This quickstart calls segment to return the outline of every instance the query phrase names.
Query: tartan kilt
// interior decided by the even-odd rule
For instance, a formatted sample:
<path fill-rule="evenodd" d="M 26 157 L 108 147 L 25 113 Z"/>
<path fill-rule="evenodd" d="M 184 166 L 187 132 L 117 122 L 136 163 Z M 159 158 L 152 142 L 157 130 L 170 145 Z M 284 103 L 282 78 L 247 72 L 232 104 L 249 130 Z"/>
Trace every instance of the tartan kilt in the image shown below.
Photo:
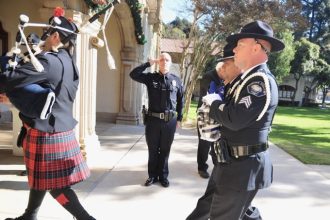
<path fill-rule="evenodd" d="M 64 132 L 52 133 L 43 132 L 29 127 L 27 129 L 27 134 L 23 141 L 24 159 L 28 176 L 28 181 L 30 188 L 38 190 L 48 190 L 64 188 L 84 180 L 89 177 L 90 171 L 85 160 L 84 159 L 80 149 L 79 143 L 77 141 L 73 130 Z"/>

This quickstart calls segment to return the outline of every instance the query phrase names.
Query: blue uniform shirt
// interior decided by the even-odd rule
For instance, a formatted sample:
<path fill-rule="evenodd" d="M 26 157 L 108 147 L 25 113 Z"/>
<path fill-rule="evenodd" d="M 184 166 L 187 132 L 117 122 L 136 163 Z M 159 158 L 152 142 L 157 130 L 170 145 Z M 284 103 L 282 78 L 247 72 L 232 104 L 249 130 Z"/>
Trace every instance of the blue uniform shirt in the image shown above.
<path fill-rule="evenodd" d="M 147 62 L 133 69 L 130 74 L 131 78 L 136 81 L 144 84 L 147 86 L 149 101 L 149 110 L 153 112 L 160 113 L 170 110 L 176 111 L 178 115 L 176 120 L 180 121 L 182 120 L 183 108 L 184 100 L 183 87 L 181 79 L 173 73 L 168 73 L 164 75 L 158 72 L 152 73 L 150 72 L 146 73 L 142 73 L 149 67 L 151 63 Z"/>

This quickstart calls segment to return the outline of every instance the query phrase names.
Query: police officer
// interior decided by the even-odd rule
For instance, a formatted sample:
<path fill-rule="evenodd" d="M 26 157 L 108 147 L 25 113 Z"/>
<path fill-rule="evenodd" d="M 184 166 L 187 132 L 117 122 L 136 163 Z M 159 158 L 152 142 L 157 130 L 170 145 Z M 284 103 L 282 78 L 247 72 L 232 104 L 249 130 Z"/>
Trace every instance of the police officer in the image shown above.
<path fill-rule="evenodd" d="M 249 219 L 262 219 L 257 209 L 251 206 L 252 201 L 259 189 L 269 187 L 272 182 L 272 165 L 268 150 L 268 136 L 278 102 L 278 88 L 274 77 L 269 70 L 266 64 L 269 53 L 284 49 L 284 44 L 273 36 L 273 30 L 268 24 L 262 21 L 255 21 L 244 26 L 238 34 L 230 35 L 227 39 L 228 42 L 234 42 L 236 46 L 233 51 L 235 53 L 234 60 L 237 67 L 243 71 L 237 85 L 227 98 L 221 101 L 213 95 L 208 95 L 203 99 L 211 106 L 209 115 L 222 124 L 221 131 L 222 136 L 217 153 L 222 158 L 214 169 L 214 177 L 210 178 L 209 185 L 213 180 L 215 188 L 212 198 L 210 211 L 208 215 L 187 218 L 191 220 L 202 219 L 221 220 L 228 219 L 232 220 Z"/>
<path fill-rule="evenodd" d="M 200 83 L 200 96 L 197 108 L 200 108 L 202 105 L 202 97 L 208 94 L 217 93 L 223 98 L 224 92 L 225 84 L 228 84 L 231 80 L 231 76 L 227 76 L 227 71 L 224 71 L 223 65 L 228 61 L 232 60 L 234 56 L 233 51 L 234 44 L 226 44 L 223 50 L 223 57 L 217 60 L 217 64 L 214 70 L 209 71 L 204 74 Z M 202 138 L 199 130 L 199 126 L 197 126 L 198 138 L 198 146 L 197 157 L 198 171 L 199 175 L 203 178 L 209 178 L 209 173 L 207 172 L 208 166 L 207 161 L 209 153 L 212 159 L 213 164 L 216 165 L 216 156 L 214 150 L 214 146 L 213 142 L 211 142 Z"/>
<path fill-rule="evenodd" d="M 221 75 L 223 79 L 223 83 L 225 84 L 225 93 L 222 99 L 227 98 L 230 96 L 240 78 L 241 70 L 236 67 L 234 63 L 234 56 L 233 49 L 236 45 L 232 43 L 228 43 L 224 48 L 223 57 L 219 60 L 222 64 L 220 69 Z M 196 207 L 193 211 L 186 219 L 208 219 L 209 217 L 213 194 L 215 193 L 216 187 L 216 181 L 214 180 L 215 174 L 215 167 L 211 173 L 211 176 L 205 192 L 203 196 L 198 200 Z M 215 166 L 218 164 L 216 154 L 214 150 L 214 146 L 215 148 L 220 140 L 218 140 L 212 144 L 213 152 L 216 155 L 211 158 L 215 161 Z M 220 128 L 220 134 L 221 132 L 221 126 Z"/>
<path fill-rule="evenodd" d="M 169 187 L 168 174 L 169 176 L 168 161 L 171 147 L 176 129 L 182 119 L 183 101 L 183 87 L 182 82 L 179 77 L 169 71 L 171 64 L 171 56 L 167 53 L 162 53 L 157 61 L 150 59 L 149 62 L 143 64 L 135 68 L 131 71 L 130 76 L 133 80 L 144 84 L 147 86 L 149 101 L 149 108 L 147 112 L 146 127 L 145 126 L 146 139 L 148 147 L 148 176 L 149 176 L 144 185 L 149 186 L 159 181 L 163 187 Z M 143 73 L 145 69 L 156 63 L 159 63 L 159 71 L 152 73 Z"/>
<path fill-rule="evenodd" d="M 216 68 L 203 74 L 203 76 L 200 82 L 200 97 L 198 102 L 197 109 L 201 107 L 203 102 L 202 101 L 202 97 L 206 95 L 208 93 L 212 93 L 217 92 L 222 90 L 223 86 L 223 81 L 220 77 L 220 73 L 221 63 L 220 63 L 218 64 L 217 64 Z M 198 171 L 199 175 L 203 178 L 209 178 L 209 174 L 207 170 L 208 166 L 207 161 L 209 153 L 210 154 L 212 159 L 213 164 L 215 164 L 216 163 L 215 156 L 213 149 L 213 143 L 209 141 L 203 139 L 201 136 L 198 126 L 197 125 L 198 139 L 197 159 Z"/>

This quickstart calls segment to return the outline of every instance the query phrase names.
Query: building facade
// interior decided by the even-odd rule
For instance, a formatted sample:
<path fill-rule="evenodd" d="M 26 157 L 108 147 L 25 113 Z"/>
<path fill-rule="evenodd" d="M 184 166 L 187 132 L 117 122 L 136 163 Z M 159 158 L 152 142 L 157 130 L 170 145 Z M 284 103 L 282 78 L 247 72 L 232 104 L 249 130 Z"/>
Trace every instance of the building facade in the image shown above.
<path fill-rule="evenodd" d="M 79 123 L 76 128 L 77 137 L 84 152 L 92 151 L 100 145 L 95 129 L 96 121 L 105 121 L 113 123 L 130 124 L 139 124 L 141 106 L 146 100 L 145 89 L 132 81 L 129 76 L 131 69 L 143 62 L 149 57 L 154 57 L 159 53 L 161 10 L 162 0 L 121 0 L 116 4 L 108 22 L 105 25 L 103 16 L 98 20 L 85 27 L 78 36 L 76 62 L 80 72 L 80 83 L 74 110 L 74 114 Z M 7 38 L 0 35 L 2 46 L 5 40 L 8 47 L 1 46 L 1 55 L 14 46 L 20 14 L 26 14 L 32 23 L 47 23 L 52 14 L 55 7 L 59 6 L 65 9 L 65 17 L 71 17 L 78 27 L 94 14 L 87 3 L 92 1 L 78 0 L 12 0 L 10 1 L 0 1 L 0 19 L 3 33 L 7 34 Z M 11 109 L 13 121 L 13 154 L 21 155 L 21 150 L 15 147 L 16 137 L 21 125 L 15 109 L 8 104 L 3 104 Z M 107 40 L 109 50 L 115 64 L 115 69 L 110 68 L 107 61 L 108 54 L 105 46 L 101 47 L 104 39 Z M 24 31 L 27 35 L 32 32 L 41 35 L 41 28 L 26 28 Z M 132 6 L 139 4 L 139 11 L 133 11 Z M 146 41 L 140 41 L 141 33 Z M 103 26 L 106 39 L 102 34 Z"/>

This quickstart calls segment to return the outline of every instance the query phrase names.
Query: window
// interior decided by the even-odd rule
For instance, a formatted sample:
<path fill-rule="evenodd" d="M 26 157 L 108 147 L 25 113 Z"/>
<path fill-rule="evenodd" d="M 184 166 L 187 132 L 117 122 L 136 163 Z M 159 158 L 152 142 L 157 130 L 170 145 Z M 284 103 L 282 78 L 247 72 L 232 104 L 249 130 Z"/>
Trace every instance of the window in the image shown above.
<path fill-rule="evenodd" d="M 286 99 L 291 99 L 293 97 L 295 89 L 294 87 L 286 85 L 282 85 L 280 86 L 279 87 L 279 98 Z"/>

